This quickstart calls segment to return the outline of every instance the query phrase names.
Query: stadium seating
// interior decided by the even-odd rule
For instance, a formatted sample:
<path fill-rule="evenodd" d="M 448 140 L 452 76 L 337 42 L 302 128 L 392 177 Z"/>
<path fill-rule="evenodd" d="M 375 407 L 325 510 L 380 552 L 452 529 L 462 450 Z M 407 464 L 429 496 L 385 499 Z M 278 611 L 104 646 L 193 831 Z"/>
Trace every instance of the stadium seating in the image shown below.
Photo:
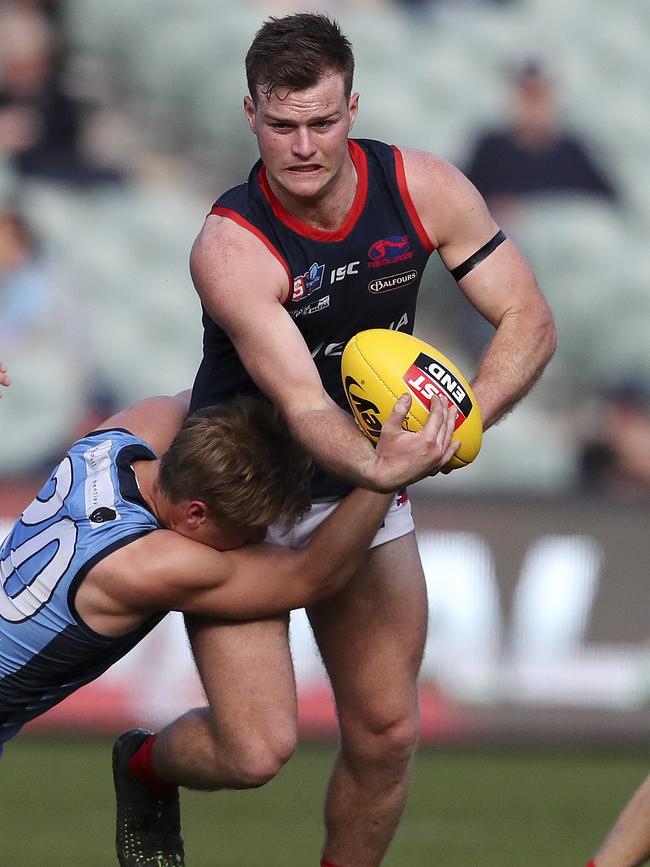
<path fill-rule="evenodd" d="M 503 116 L 506 77 L 513 64 L 533 52 L 547 58 L 562 85 L 565 118 L 595 145 L 622 190 L 624 200 L 619 210 L 587 200 L 545 199 L 530 202 L 512 233 L 533 265 L 558 319 L 560 343 L 549 381 L 564 383 L 560 397 L 539 386 L 505 425 L 491 433 L 473 472 L 451 476 L 459 490 L 474 486 L 558 488 L 570 484 L 573 452 L 560 423 L 584 388 L 595 390 L 615 371 L 650 370 L 649 325 L 650 254 L 646 252 L 650 217 L 650 186 L 643 181 L 650 145 L 647 105 L 650 65 L 645 35 L 650 16 L 645 0 L 614 6 L 602 0 L 525 0 L 513 5 L 461 4 L 448 1 L 417 17 L 396 8 L 340 10 L 340 17 L 356 48 L 361 110 L 355 133 L 433 150 L 461 165 L 476 129 Z M 108 192 L 78 192 L 35 184 L 26 190 L 30 211 L 47 248 L 75 270 L 92 314 L 94 363 L 126 400 L 149 392 L 188 386 L 200 355 L 200 316 L 187 268 L 188 251 L 214 196 L 225 184 L 242 181 L 255 155 L 255 144 L 240 113 L 244 82 L 241 57 L 265 14 L 256 4 L 231 5 L 222 0 L 151 0 L 135 5 L 125 0 L 70 0 L 65 9 L 65 25 L 74 56 L 98 56 L 106 66 L 109 90 L 155 130 L 146 141 L 166 153 L 178 151 L 198 160 L 197 183 L 182 187 L 173 180 Z M 4 417 L 1 473 L 23 440 L 18 433 L 5 438 Z M 524 458 L 520 443 L 536 453 L 535 472 Z M 41 412 L 56 415 L 56 399 L 49 395 Z M 462 352 L 462 331 L 449 335 Z M 0 164 L 0 189 L 7 173 Z"/>

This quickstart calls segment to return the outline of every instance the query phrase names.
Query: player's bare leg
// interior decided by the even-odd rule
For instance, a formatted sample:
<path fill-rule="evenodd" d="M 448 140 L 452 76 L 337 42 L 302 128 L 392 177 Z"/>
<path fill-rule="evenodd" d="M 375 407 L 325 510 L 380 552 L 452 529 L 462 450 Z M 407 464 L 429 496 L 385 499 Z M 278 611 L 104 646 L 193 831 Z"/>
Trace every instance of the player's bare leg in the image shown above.
<path fill-rule="evenodd" d="M 288 618 L 284 616 L 261 621 L 226 623 L 199 618 L 186 618 L 192 648 L 210 707 L 191 711 L 162 730 L 158 735 L 152 751 L 152 759 L 156 772 L 163 778 L 185 787 L 200 789 L 243 788 L 259 786 L 270 780 L 294 751 L 296 740 L 296 699 L 293 669 L 288 642 Z"/>
<path fill-rule="evenodd" d="M 637 867 L 650 858 L 650 776 L 648 776 L 625 807 L 591 863 L 597 867 Z"/>
<path fill-rule="evenodd" d="M 412 533 L 370 550 L 360 571 L 339 595 L 316 606 L 309 615 L 334 689 L 341 729 L 341 747 L 329 785 L 325 813 L 327 835 L 324 856 L 339 867 L 378 867 L 397 828 L 408 794 L 411 764 L 418 734 L 417 679 L 426 637 L 427 612 L 426 585 L 414 537 Z"/>
<path fill-rule="evenodd" d="M 140 730 L 124 733 L 114 747 L 114 773 L 117 802 L 116 847 L 120 867 L 182 867 L 184 860 L 178 792 L 178 786 L 201 789 L 244 788 L 261 785 L 273 776 L 292 753 L 296 737 L 296 703 L 294 679 L 287 634 L 288 617 L 278 617 L 267 620 L 241 623 L 224 623 L 198 618 L 188 619 L 188 632 L 210 707 L 191 711 L 165 728 L 155 738 Z"/>

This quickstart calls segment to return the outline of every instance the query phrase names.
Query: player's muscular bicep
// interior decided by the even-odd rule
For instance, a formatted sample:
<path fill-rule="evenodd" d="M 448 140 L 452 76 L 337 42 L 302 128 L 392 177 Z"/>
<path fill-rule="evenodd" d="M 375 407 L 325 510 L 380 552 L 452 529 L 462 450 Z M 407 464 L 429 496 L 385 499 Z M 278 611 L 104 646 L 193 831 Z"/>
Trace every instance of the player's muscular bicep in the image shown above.
<path fill-rule="evenodd" d="M 407 151 L 404 156 L 406 177 L 414 203 L 427 230 L 435 240 L 439 253 L 448 269 L 453 270 L 476 254 L 499 230 L 480 194 L 467 178 L 452 165 L 431 155 L 415 151 Z M 495 326 L 508 314 L 520 311 L 529 305 L 543 304 L 533 273 L 512 241 L 507 238 L 475 265 L 458 283 L 459 287 L 476 309 Z"/>
<path fill-rule="evenodd" d="M 506 240 L 483 261 L 458 282 L 459 288 L 476 309 L 493 325 L 497 326 L 504 316 L 519 312 L 533 314 L 535 305 L 546 305 L 538 287 L 533 273 L 522 255 L 512 241 Z"/>
<path fill-rule="evenodd" d="M 309 571 L 305 566 L 305 554 L 270 544 L 248 545 L 232 551 L 221 552 L 162 530 L 154 547 L 149 546 L 153 556 L 144 580 L 140 578 L 140 598 L 159 610 L 177 610 L 197 615 L 230 618 L 248 618 L 271 615 L 310 601 L 307 592 Z"/>
<path fill-rule="evenodd" d="M 196 613 L 214 614 L 223 618 L 244 619 L 268 616 L 307 604 L 311 601 L 314 588 L 305 554 L 275 545 L 263 544 L 247 546 L 224 554 L 226 578 L 217 587 L 196 595 L 191 604 Z"/>
<path fill-rule="evenodd" d="M 292 404 L 303 402 L 320 404 L 325 398 L 320 378 L 304 340 L 282 303 L 288 291 L 288 277 L 281 265 L 259 240 L 238 226 L 227 226 L 228 220 L 223 220 L 221 224 L 206 226 L 194 247 L 191 260 L 192 275 L 199 294 L 208 313 L 228 334 L 248 372 L 259 387 L 287 412 Z"/>
<path fill-rule="evenodd" d="M 218 587 L 228 578 L 228 565 L 223 553 L 169 530 L 161 529 L 147 534 L 109 555 L 99 579 L 104 580 L 106 589 L 114 599 L 134 611 L 152 612 L 157 611 L 184 610 L 195 596 Z"/>

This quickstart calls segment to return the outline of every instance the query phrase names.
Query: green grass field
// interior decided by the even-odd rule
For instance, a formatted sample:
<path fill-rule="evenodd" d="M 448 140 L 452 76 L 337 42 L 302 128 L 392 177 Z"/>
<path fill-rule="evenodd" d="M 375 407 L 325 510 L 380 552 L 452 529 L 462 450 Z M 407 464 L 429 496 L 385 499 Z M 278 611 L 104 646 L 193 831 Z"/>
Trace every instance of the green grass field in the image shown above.
<path fill-rule="evenodd" d="M 648 756 L 639 751 L 503 750 L 495 749 L 459 750 L 421 749 L 416 760 L 411 801 L 385 865 L 394 867 L 583 867 L 618 811 L 648 770 Z M 111 741 L 101 738 L 73 739 L 24 736 L 9 744 L 0 765 L 0 863 L 9 867 L 108 867 L 113 864 L 113 802 L 110 768 Z M 193 867 L 318 867 L 321 832 L 321 795 L 333 754 L 332 747 L 303 746 L 281 774 L 265 788 L 251 792 L 183 793 L 183 818 L 188 866 Z"/>

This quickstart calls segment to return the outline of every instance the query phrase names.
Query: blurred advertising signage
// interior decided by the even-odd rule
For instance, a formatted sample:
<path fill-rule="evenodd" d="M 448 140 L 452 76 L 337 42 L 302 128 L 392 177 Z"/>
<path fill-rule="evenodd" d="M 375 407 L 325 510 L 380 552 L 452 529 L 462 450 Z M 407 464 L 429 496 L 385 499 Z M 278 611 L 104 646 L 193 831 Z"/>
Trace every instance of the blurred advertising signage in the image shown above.
<path fill-rule="evenodd" d="M 446 693 L 462 703 L 519 703 L 633 709 L 650 702 L 650 609 L 648 579 L 650 505 L 598 501 L 472 500 L 433 501 L 418 497 L 414 503 L 419 545 L 428 587 L 430 623 L 422 676 L 436 680 Z"/>
<path fill-rule="evenodd" d="M 428 592 L 430 623 L 422 671 L 423 688 L 436 692 L 434 712 L 448 714 L 441 725 L 445 732 L 506 733 L 538 726 L 538 732 L 567 730 L 569 712 L 580 714 L 571 723 L 577 732 L 598 731 L 598 719 L 613 725 L 619 735 L 628 736 L 635 719 L 638 731 L 647 732 L 650 716 L 650 609 L 648 586 L 648 536 L 650 505 L 578 500 L 439 499 L 415 494 L 412 501 Z M 38 726 L 80 724 L 98 728 L 137 723 L 159 726 L 203 699 L 180 615 L 170 615 L 126 657 L 93 684 L 78 692 L 40 721 Z M 291 635 L 302 725 L 334 735 L 335 719 L 325 674 L 303 610 L 292 613 Z M 27 501 L 14 503 L 0 498 L 0 536 Z M 464 713 L 459 723 L 456 710 Z"/>

